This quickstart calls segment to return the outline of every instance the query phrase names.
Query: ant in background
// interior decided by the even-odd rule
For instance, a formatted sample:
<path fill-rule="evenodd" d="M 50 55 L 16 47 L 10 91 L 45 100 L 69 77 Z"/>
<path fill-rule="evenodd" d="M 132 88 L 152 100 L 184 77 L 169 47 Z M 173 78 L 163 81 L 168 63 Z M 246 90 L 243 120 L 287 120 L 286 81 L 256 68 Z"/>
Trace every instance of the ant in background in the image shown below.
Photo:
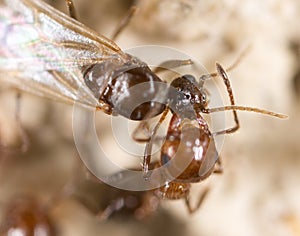
<path fill-rule="evenodd" d="M 189 212 L 192 214 L 193 210 L 189 202 L 190 183 L 182 183 L 179 185 L 173 182 L 169 182 L 160 187 L 149 190 L 141 191 L 135 191 L 119 189 L 101 182 L 88 172 L 89 178 L 86 178 L 82 181 L 76 181 L 73 191 L 71 195 L 74 199 L 82 204 L 90 211 L 97 216 L 97 218 L 101 221 L 116 217 L 119 218 L 131 216 L 138 220 L 143 220 L 151 216 L 156 213 L 162 199 L 167 199 L 172 200 L 185 198 Z M 124 171 L 120 171 L 110 176 L 110 178 L 124 178 L 126 175 Z M 149 165 L 151 171 L 152 170 L 159 167 L 159 162 L 154 162 Z M 206 188 L 201 198 L 197 204 L 199 207 L 208 191 Z M 130 169 L 136 171 L 141 171 L 141 169 L 134 168 Z M 175 189 L 178 191 L 173 195 Z M 178 194 L 180 190 L 181 194 Z"/>
<path fill-rule="evenodd" d="M 31 196 L 20 196 L 12 199 L 6 206 L 2 216 L 3 221 L 0 225 L 0 235 L 3 236 L 15 235 L 26 236 L 38 235 L 49 236 L 57 235 L 57 231 L 48 214 L 48 209 L 39 202 L 38 200 Z"/>

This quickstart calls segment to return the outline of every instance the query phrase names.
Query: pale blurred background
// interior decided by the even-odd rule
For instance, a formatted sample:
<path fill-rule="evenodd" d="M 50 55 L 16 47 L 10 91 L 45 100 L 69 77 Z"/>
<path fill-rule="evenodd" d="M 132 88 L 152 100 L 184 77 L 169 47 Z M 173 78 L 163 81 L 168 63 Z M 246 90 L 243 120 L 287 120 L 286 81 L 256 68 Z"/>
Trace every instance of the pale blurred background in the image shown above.
<path fill-rule="evenodd" d="M 253 113 L 239 112 L 241 127 L 235 134 L 227 136 L 221 154 L 225 174 L 212 178 L 211 191 L 200 210 L 192 215 L 188 215 L 183 201 L 162 201 L 161 207 L 156 214 L 142 222 L 130 217 L 99 222 L 90 211 L 73 199 L 67 197 L 55 203 L 49 213 L 62 235 L 166 235 L 213 235 L 234 236 L 243 235 L 300 236 L 300 129 L 299 125 L 300 81 L 299 69 L 300 41 L 300 4 L 299 0 L 247 1 L 227 0 L 218 1 L 204 0 L 146 0 L 135 1 L 113 0 L 74 0 L 80 21 L 109 38 L 115 27 L 133 3 L 140 9 L 129 25 L 116 41 L 122 49 L 143 45 L 162 45 L 176 48 L 197 59 L 210 71 L 215 71 L 214 67 L 216 60 L 225 66 L 231 64 L 245 47 L 252 45 L 251 50 L 236 68 L 229 73 L 237 104 L 268 109 L 290 115 L 288 120 L 280 120 Z M 15 101 L 15 90 L 1 85 L 0 102 L 0 141 L 9 148 L 2 148 L 1 154 L 0 189 L 0 206 L 2 214 L 5 206 L 14 196 L 22 194 L 31 194 L 36 196 L 45 204 L 64 189 L 71 181 L 81 181 L 82 176 L 75 176 L 79 159 L 73 139 L 72 126 L 72 107 L 26 94 L 23 97 L 21 107 L 21 119 L 30 141 L 29 151 L 22 153 L 16 149 L 20 143 L 17 125 L 14 119 Z M 106 124 L 110 118 L 103 114 L 97 114 L 97 127 L 102 136 L 111 132 Z M 66 12 L 63 0 L 49 0 L 50 4 Z M 233 124 L 228 115 L 227 126 Z M 107 139 L 108 149 L 113 140 Z M 197 197 L 197 190 L 201 189 L 201 183 L 193 196 Z"/>

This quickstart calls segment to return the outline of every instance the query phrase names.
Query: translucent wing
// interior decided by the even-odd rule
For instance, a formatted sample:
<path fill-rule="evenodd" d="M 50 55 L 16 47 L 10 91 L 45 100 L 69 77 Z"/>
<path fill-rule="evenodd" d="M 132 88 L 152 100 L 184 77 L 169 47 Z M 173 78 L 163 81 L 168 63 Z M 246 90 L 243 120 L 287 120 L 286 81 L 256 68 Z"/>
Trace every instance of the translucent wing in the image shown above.
<path fill-rule="evenodd" d="M 85 105 L 93 107 L 98 102 L 84 83 L 81 71 L 83 67 L 91 64 L 98 63 L 116 57 L 121 58 L 126 56 L 115 43 L 89 29 L 85 26 L 53 8 L 42 1 L 38 0 L 6 0 L 6 6 L 0 7 L 0 72 L 1 78 L 13 84 L 21 89 L 29 91 L 39 95 L 66 102 L 76 101 Z"/>

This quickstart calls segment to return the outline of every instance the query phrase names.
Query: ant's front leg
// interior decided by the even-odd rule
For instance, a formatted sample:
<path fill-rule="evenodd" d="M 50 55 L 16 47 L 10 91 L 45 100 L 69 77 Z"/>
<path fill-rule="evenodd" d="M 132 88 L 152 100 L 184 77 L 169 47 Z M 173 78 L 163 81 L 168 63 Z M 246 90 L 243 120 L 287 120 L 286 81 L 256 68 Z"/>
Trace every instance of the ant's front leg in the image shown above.
<path fill-rule="evenodd" d="M 191 194 L 187 193 L 185 199 L 185 203 L 187 207 L 190 214 L 191 214 L 198 210 L 205 199 L 210 189 L 208 188 L 210 187 L 206 187 L 200 194 L 198 200 L 198 201 L 195 207 L 194 208 L 191 206 L 190 199 L 189 200 L 190 195 Z M 221 174 L 223 173 L 223 169 L 222 164 L 220 157 L 219 157 L 215 165 L 213 172 L 215 174 Z"/>
<path fill-rule="evenodd" d="M 149 178 L 148 174 L 149 166 L 151 162 L 152 151 L 152 147 L 154 143 L 157 139 L 156 138 L 156 134 L 160 126 L 165 119 L 169 111 L 169 108 L 166 108 L 162 115 L 160 119 L 154 128 L 151 133 L 149 142 L 147 142 L 145 149 L 142 166 L 143 174 L 145 179 L 147 179 Z"/>

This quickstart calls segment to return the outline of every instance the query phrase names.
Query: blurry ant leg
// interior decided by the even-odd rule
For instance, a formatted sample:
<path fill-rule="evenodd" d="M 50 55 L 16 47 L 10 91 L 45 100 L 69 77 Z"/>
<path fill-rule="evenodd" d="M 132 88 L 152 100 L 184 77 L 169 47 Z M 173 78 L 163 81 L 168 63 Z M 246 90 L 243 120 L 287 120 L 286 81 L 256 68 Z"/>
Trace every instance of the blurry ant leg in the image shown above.
<path fill-rule="evenodd" d="M 96 217 L 99 221 L 103 221 L 109 219 L 113 213 L 117 212 L 122 210 L 125 206 L 124 198 L 121 197 L 111 202 L 104 210 L 97 213 Z"/>
<path fill-rule="evenodd" d="M 223 169 L 222 164 L 220 157 L 219 157 L 215 165 L 213 172 L 215 174 L 222 174 L 223 173 Z"/>
<path fill-rule="evenodd" d="M 239 56 L 237 58 L 230 66 L 225 69 L 228 72 L 234 69 L 243 59 L 247 54 L 251 48 L 251 45 L 249 45 L 244 49 L 243 49 Z M 218 72 L 215 72 L 207 74 L 201 76 L 199 81 L 208 79 L 212 77 L 217 77 L 219 73 Z"/>
<path fill-rule="evenodd" d="M 233 93 L 228 76 L 223 68 L 220 64 L 216 63 L 216 66 L 218 73 L 222 78 L 227 90 L 230 101 L 231 106 L 235 106 L 234 96 Z M 240 126 L 236 110 L 232 109 L 233 113 L 235 125 L 234 127 L 230 128 L 220 131 L 214 133 L 214 135 L 219 135 L 232 133 L 238 130 Z M 206 113 L 210 113 L 209 110 L 211 109 L 206 109 L 202 112 Z"/>
<path fill-rule="evenodd" d="M 75 8 L 73 1 L 74 0 L 65 0 L 68 10 L 69 14 L 70 17 L 76 20 L 78 20 L 77 17 L 76 11 Z"/>
<path fill-rule="evenodd" d="M 159 73 L 164 71 L 168 71 L 175 68 L 187 65 L 192 65 L 193 63 L 194 62 L 190 59 L 185 59 L 187 60 L 168 60 L 163 62 L 156 67 L 153 71 L 155 73 Z"/>
<path fill-rule="evenodd" d="M 1 153 L 3 149 L 4 150 L 6 145 L 3 143 L 1 135 L 1 125 L 0 128 L 0 151 Z M 1 162 L 1 157 L 0 160 Z"/>
<path fill-rule="evenodd" d="M 132 139 L 137 142 L 143 143 L 151 141 L 150 140 L 150 131 L 149 122 L 147 121 L 142 120 L 139 124 L 135 129 L 132 134 Z"/>
<path fill-rule="evenodd" d="M 191 214 L 197 211 L 198 210 L 205 199 L 210 189 L 208 187 L 206 188 L 199 194 L 198 201 L 195 207 L 192 207 L 190 201 L 189 196 L 190 198 L 190 194 L 188 193 L 185 198 L 185 203 L 190 214 Z"/>
<path fill-rule="evenodd" d="M 113 34 L 112 35 L 111 40 L 113 41 L 117 40 L 116 39 L 120 34 L 126 27 L 130 22 L 132 18 L 136 13 L 138 9 L 136 6 L 132 6 L 127 13 L 124 18 L 120 21 Z"/>
<path fill-rule="evenodd" d="M 140 121 L 139 125 L 135 128 L 131 136 L 134 141 L 142 143 L 149 142 L 151 138 L 150 123 L 150 121 L 148 120 L 151 116 L 152 118 L 154 113 L 155 115 L 157 111 L 158 110 L 152 109 L 145 115 L 144 119 Z"/>
<path fill-rule="evenodd" d="M 30 145 L 29 138 L 21 123 L 20 115 L 21 97 L 21 93 L 19 92 L 17 92 L 16 97 L 16 103 L 15 118 L 17 125 L 20 137 L 22 142 L 21 149 L 22 152 L 26 152 L 28 149 Z"/>
<path fill-rule="evenodd" d="M 145 149 L 142 166 L 143 174 L 145 179 L 147 179 L 149 178 L 148 174 L 149 166 L 151 162 L 152 148 L 153 144 L 156 139 L 156 137 L 155 136 L 160 126 L 165 119 L 169 111 L 169 108 L 166 108 L 162 115 L 160 119 L 152 131 L 149 142 L 147 142 Z"/>
<path fill-rule="evenodd" d="M 134 5 L 129 11 L 127 14 L 119 24 L 113 34 L 111 40 L 114 41 L 116 41 L 115 40 L 123 30 L 129 23 L 131 19 L 134 15 L 136 13 L 137 9 Z M 76 11 L 75 6 L 73 2 L 73 0 L 65 0 L 67 8 L 68 8 L 69 16 L 74 19 L 77 20 L 78 20 Z"/>

